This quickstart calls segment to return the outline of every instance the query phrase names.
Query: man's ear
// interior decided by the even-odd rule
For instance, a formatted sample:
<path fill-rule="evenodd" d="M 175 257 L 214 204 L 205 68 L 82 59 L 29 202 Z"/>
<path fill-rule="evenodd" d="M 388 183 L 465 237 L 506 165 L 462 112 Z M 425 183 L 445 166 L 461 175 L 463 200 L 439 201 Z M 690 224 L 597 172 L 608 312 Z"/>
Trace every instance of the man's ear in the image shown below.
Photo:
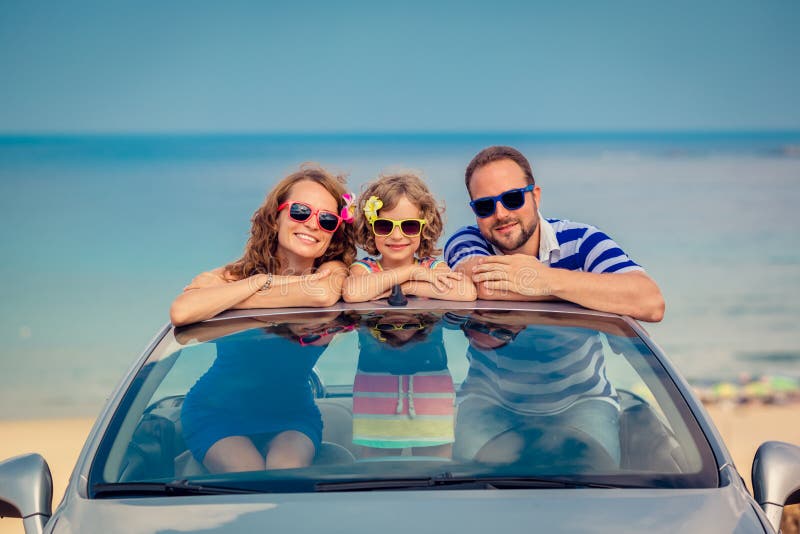
<path fill-rule="evenodd" d="M 536 184 L 532 192 L 534 200 L 535 200 L 537 208 L 541 207 L 541 190 L 539 186 L 537 185 Z"/>

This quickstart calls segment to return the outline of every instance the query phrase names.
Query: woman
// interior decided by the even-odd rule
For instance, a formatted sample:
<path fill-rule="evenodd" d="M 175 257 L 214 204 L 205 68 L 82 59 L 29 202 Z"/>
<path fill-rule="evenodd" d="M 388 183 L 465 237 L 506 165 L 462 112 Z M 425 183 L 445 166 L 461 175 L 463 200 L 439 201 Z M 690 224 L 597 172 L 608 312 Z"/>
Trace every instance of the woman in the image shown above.
<path fill-rule="evenodd" d="M 339 300 L 347 273 L 347 267 L 355 257 L 354 235 L 352 227 L 351 196 L 346 193 L 343 178 L 331 174 L 319 167 L 306 166 L 283 179 L 268 195 L 264 203 L 255 213 L 252 219 L 251 234 L 242 257 L 238 261 L 197 276 L 172 303 L 170 314 L 172 323 L 178 326 L 208 319 L 227 309 L 305 306 L 330 306 Z"/>

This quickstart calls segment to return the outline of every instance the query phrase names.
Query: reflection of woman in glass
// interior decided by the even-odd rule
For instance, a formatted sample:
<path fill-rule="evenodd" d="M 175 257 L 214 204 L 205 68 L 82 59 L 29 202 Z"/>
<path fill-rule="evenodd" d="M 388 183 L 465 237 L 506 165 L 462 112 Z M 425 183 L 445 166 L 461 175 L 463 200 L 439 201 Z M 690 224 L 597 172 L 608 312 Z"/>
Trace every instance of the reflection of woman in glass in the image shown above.
<path fill-rule="evenodd" d="M 309 379 L 313 367 L 328 344 L 337 333 L 353 329 L 353 319 L 333 312 L 323 315 L 305 316 L 301 314 L 290 316 L 285 323 L 253 329 L 260 322 L 252 319 L 243 331 L 241 322 L 230 323 L 234 333 L 216 339 L 217 357 L 210 369 L 200 378 L 186 395 L 181 414 L 184 437 L 195 458 L 212 472 L 224 472 L 303 467 L 310 464 L 321 442 L 322 418 L 314 400 Z"/>
<path fill-rule="evenodd" d="M 574 319 L 555 319 L 544 315 L 536 318 L 536 324 L 531 324 L 530 317 L 507 313 L 478 311 L 460 325 L 469 340 L 470 369 L 459 393 L 456 457 L 489 462 L 515 461 L 528 448 L 534 450 L 547 442 L 548 437 L 574 430 L 572 437 L 583 435 L 600 446 L 612 464 L 619 464 L 618 412 L 619 408 L 616 391 L 607 378 L 601 342 L 595 327 L 583 324 Z M 535 444 L 527 443 L 523 432 L 535 428 L 544 432 Z"/>
<path fill-rule="evenodd" d="M 433 314 L 390 311 L 383 314 L 367 317 L 365 326 L 359 333 L 360 353 L 353 394 L 353 442 L 362 446 L 361 458 L 400 455 L 403 448 L 411 448 L 414 455 L 450 457 L 454 438 L 454 391 L 452 378 L 448 370 L 439 317 Z"/>

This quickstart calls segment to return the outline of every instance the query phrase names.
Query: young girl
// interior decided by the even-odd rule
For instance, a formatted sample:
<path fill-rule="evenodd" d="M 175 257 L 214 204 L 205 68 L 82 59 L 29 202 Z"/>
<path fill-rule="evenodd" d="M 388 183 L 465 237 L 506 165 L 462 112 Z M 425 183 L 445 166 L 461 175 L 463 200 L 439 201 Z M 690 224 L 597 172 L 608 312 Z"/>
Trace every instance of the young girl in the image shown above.
<path fill-rule="evenodd" d="M 346 302 L 360 302 L 387 297 L 394 285 L 400 284 L 404 294 L 450 300 L 473 300 L 477 297 L 474 285 L 460 273 L 453 272 L 444 262 L 432 256 L 441 252 L 435 245 L 443 230 L 441 210 L 427 187 L 419 177 L 413 174 L 385 175 L 368 185 L 357 201 L 355 232 L 356 244 L 373 256 L 354 262 L 350 267 L 350 275 L 345 283 L 343 297 Z"/>
<path fill-rule="evenodd" d="M 278 183 L 268 195 L 264 203 L 253 215 L 251 233 L 242 258 L 226 266 L 198 275 L 173 302 L 170 311 L 172 324 L 179 326 L 208 319 L 227 309 L 238 308 L 267 308 L 301 306 L 329 306 L 339 300 L 349 264 L 355 256 L 353 233 L 351 206 L 353 198 L 345 191 L 343 178 L 331 174 L 319 167 L 305 166 Z"/>

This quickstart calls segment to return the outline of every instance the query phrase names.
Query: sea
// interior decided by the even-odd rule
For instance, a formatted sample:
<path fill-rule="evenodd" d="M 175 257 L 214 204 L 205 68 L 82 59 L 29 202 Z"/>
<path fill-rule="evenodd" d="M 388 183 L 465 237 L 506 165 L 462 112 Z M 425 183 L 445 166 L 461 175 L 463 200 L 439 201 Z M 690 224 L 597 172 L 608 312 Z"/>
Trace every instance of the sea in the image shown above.
<path fill-rule="evenodd" d="M 663 322 L 644 326 L 688 379 L 705 382 L 766 374 L 800 377 L 800 132 L 657 133 L 484 133 L 460 134 L 323 134 L 0 136 L 0 418 L 95 416 L 114 386 L 168 318 L 169 304 L 194 275 L 238 258 L 247 239 L 251 216 L 274 183 L 308 161 L 348 175 L 353 192 L 381 173 L 410 169 L 421 173 L 446 208 L 445 236 L 473 220 L 463 179 L 464 167 L 479 149 L 495 144 L 514 145 L 529 157 L 542 192 L 541 211 L 545 216 L 591 223 L 608 233 L 660 284 L 667 304 Z"/>

